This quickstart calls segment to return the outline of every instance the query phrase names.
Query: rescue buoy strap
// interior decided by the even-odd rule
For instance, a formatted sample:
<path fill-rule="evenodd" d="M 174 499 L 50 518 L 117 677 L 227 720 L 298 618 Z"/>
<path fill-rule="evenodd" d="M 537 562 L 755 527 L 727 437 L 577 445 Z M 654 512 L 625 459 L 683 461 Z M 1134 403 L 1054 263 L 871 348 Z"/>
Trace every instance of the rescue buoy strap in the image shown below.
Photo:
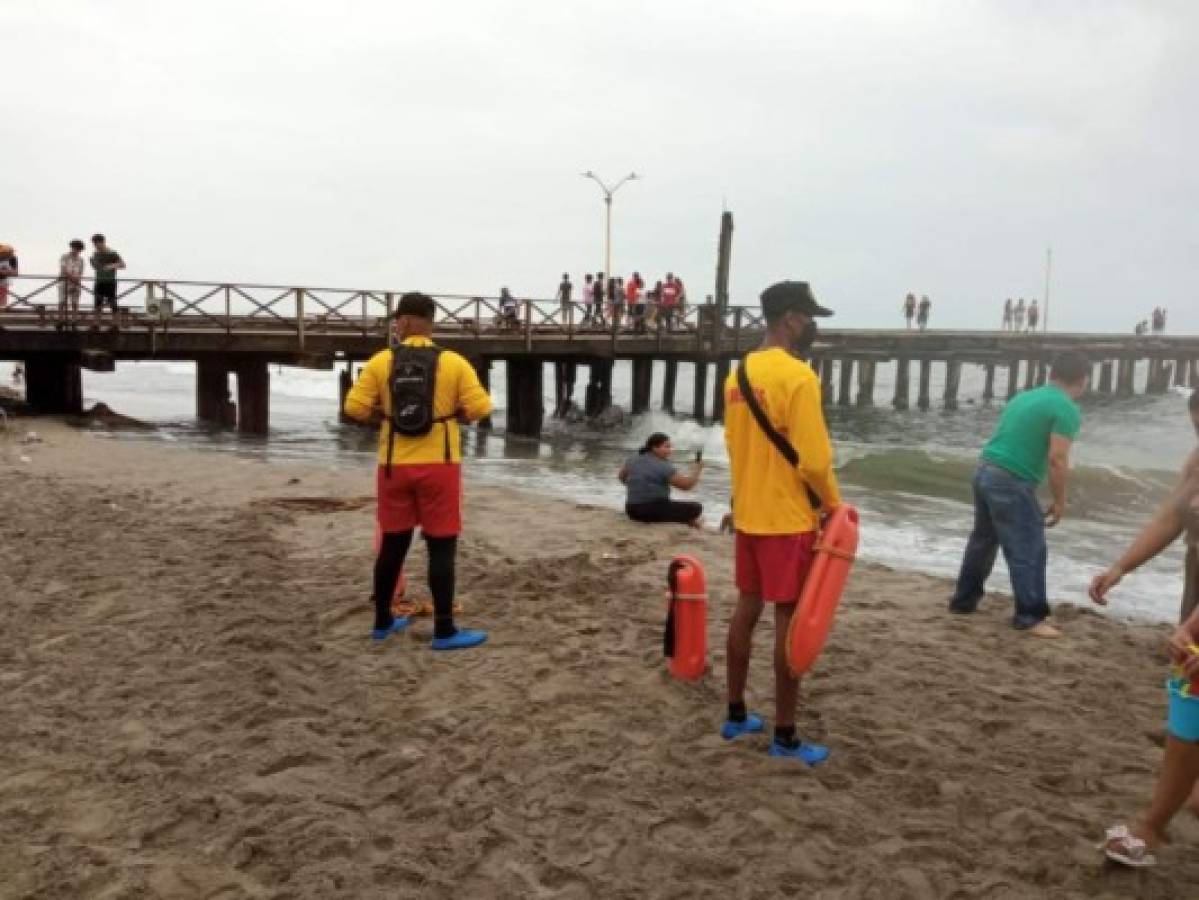
<path fill-rule="evenodd" d="M 835 547 L 829 546 L 818 542 L 813 548 L 814 552 L 821 553 L 826 553 L 832 556 L 847 560 L 851 562 L 855 561 L 856 557 L 854 553 L 848 552 Z"/>

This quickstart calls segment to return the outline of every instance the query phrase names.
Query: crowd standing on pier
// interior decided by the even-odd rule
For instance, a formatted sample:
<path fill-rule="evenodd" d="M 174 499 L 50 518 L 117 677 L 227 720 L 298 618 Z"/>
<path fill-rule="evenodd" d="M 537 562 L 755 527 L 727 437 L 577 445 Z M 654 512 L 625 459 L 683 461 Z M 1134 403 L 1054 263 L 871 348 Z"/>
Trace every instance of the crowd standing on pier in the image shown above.
<path fill-rule="evenodd" d="M 686 306 L 686 292 L 682 279 L 669 272 L 648 291 L 645 280 L 638 270 L 627 276 L 605 276 L 604 272 L 585 273 L 578 302 L 573 300 L 574 286 L 568 274 L 564 273 L 556 295 L 563 317 L 563 324 L 572 325 L 576 309 L 583 311 L 578 325 L 598 329 L 612 327 L 640 334 L 660 325 L 666 330 L 675 330 L 682 320 Z"/>

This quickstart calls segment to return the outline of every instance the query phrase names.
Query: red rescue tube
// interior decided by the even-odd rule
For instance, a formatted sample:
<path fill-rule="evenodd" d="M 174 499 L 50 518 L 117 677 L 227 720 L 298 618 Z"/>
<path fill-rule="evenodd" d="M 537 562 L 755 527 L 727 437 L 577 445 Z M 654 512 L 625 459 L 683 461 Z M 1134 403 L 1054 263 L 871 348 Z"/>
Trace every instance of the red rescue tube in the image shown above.
<path fill-rule="evenodd" d="M 680 555 L 673 558 L 668 569 L 668 609 L 664 639 L 664 652 L 669 660 L 669 671 L 674 677 L 685 680 L 696 680 L 706 672 L 707 618 L 707 599 L 706 578 L 702 564 L 692 556 Z"/>
<path fill-rule="evenodd" d="M 859 536 L 859 514 L 855 508 L 843 503 L 834 510 L 818 537 L 813 565 L 805 581 L 797 608 L 789 627 L 786 644 L 787 662 L 792 673 L 798 677 L 807 672 L 819 657 L 828 636 L 837 607 L 856 554 Z"/>
<path fill-rule="evenodd" d="M 392 600 L 392 604 L 393 614 L 398 614 L 397 609 L 403 601 L 406 591 L 406 579 L 403 572 L 401 571 L 397 580 L 396 588 Z M 374 553 L 378 556 L 382 543 L 382 530 L 376 521 L 375 529 L 374 546 Z"/>

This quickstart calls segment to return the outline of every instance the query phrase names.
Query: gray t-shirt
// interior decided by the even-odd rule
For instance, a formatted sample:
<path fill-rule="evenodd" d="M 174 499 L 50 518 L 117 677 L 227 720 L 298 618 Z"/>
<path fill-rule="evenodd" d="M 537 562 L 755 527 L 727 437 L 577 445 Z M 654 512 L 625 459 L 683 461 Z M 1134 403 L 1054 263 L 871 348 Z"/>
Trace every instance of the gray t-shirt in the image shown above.
<path fill-rule="evenodd" d="M 626 504 L 637 504 L 668 499 L 670 495 L 670 480 L 677 471 L 674 465 L 649 451 L 632 456 L 626 463 L 627 479 L 627 493 Z"/>

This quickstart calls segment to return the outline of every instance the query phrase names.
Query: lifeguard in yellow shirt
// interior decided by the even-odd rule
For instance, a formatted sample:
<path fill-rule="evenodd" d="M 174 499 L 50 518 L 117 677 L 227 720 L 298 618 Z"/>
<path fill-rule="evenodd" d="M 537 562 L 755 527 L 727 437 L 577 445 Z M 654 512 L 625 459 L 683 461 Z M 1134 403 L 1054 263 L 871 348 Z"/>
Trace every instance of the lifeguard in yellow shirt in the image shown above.
<path fill-rule="evenodd" d="M 475 421 L 491 413 L 493 404 L 470 363 L 458 353 L 436 347 L 431 340 L 436 306 L 433 298 L 421 293 L 404 293 L 395 312 L 394 328 L 399 347 L 378 352 L 368 362 L 345 399 L 345 414 L 359 421 L 380 424 L 377 480 L 377 520 L 383 536 L 374 569 L 375 640 L 383 640 L 407 626 L 408 618 L 392 616 L 391 600 L 416 528 L 420 528 L 428 550 L 428 581 L 434 604 L 433 650 L 465 649 L 485 642 L 486 631 L 456 628 L 453 615 L 456 545 L 462 526 L 462 491 L 460 421 Z"/>
<path fill-rule="evenodd" d="M 821 519 L 842 502 L 833 470 L 833 452 L 823 416 L 820 381 L 812 369 L 794 354 L 810 347 L 816 332 L 815 318 L 833 314 L 818 304 L 806 282 L 786 281 L 770 286 L 760 297 L 767 330 L 762 348 L 748 354 L 725 384 L 725 435 L 732 481 L 732 516 L 736 545 L 735 570 L 739 598 L 729 630 L 727 646 L 728 717 L 721 729 L 725 740 L 764 730 L 763 718 L 747 711 L 745 693 L 754 630 L 767 603 L 774 608 L 775 630 L 774 663 L 776 698 L 774 735 L 770 755 L 797 758 L 811 766 L 828 758 L 827 747 L 800 741 L 795 730 L 798 681 L 790 672 L 786 658 L 786 635 L 810 566 Z"/>

